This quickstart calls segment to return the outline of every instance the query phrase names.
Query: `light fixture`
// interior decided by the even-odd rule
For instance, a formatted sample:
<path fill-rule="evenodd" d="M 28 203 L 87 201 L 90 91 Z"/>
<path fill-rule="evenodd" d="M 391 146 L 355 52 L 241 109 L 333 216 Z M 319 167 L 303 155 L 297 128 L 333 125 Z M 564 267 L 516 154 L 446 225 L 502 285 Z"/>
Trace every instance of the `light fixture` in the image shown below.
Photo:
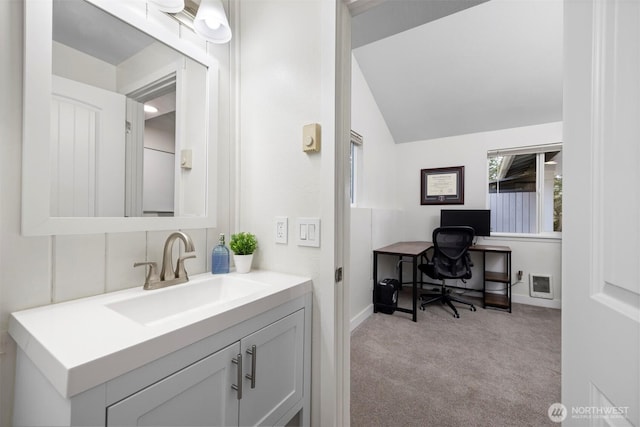
<path fill-rule="evenodd" d="M 232 37 L 231 31 L 223 5 L 221 0 L 202 0 L 199 7 L 193 22 L 194 28 L 196 33 L 207 40 L 216 43 L 226 43 L 230 41 Z"/>
<path fill-rule="evenodd" d="M 164 12 L 171 13 L 177 13 L 181 12 L 184 8 L 184 0 L 149 0 L 151 3 L 155 4 L 158 9 Z"/>
<path fill-rule="evenodd" d="M 153 106 L 148 104 L 144 104 L 144 108 L 143 106 L 144 112 L 149 113 L 157 113 L 158 111 L 158 109 L 157 108 Z"/>

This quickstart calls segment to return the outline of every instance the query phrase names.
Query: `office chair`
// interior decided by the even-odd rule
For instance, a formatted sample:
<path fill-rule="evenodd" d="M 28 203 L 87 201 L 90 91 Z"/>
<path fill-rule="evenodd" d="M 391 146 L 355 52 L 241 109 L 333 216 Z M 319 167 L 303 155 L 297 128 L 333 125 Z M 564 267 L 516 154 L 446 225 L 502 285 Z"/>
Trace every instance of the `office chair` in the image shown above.
<path fill-rule="evenodd" d="M 448 226 L 436 228 L 433 232 L 433 247 L 428 252 L 433 251 L 431 258 L 426 255 L 427 263 L 418 265 L 420 271 L 435 280 L 441 280 L 441 292 L 435 293 L 425 293 L 420 295 L 421 303 L 420 309 L 424 311 L 427 304 L 438 301 L 448 305 L 453 310 L 455 318 L 459 318 L 458 312 L 452 301 L 469 305 L 471 311 L 476 311 L 474 304 L 451 295 L 451 291 L 445 287 L 445 279 L 468 279 L 472 277 L 471 262 L 468 250 L 474 240 L 474 228 L 466 226 Z"/>

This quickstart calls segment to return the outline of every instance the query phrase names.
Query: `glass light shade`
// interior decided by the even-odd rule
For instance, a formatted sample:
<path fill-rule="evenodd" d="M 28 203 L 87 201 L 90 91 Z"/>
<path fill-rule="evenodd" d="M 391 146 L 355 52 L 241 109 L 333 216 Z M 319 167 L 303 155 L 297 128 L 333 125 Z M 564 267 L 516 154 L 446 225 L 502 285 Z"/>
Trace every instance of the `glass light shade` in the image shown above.
<path fill-rule="evenodd" d="M 184 9 L 184 0 L 148 0 L 153 4 L 160 10 L 164 12 L 171 13 L 178 13 Z"/>
<path fill-rule="evenodd" d="M 205 39 L 214 43 L 226 43 L 230 41 L 232 37 L 232 33 L 221 0 L 202 0 L 195 18 L 193 22 L 194 28 L 196 33 Z"/>

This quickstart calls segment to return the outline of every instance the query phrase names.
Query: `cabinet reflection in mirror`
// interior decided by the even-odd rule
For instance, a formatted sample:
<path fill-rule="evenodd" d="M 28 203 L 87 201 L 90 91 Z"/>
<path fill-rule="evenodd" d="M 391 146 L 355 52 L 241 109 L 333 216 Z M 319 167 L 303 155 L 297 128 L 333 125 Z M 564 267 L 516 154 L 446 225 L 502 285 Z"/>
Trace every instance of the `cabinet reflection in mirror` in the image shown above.
<path fill-rule="evenodd" d="M 204 48 L 181 39 L 166 27 L 150 21 L 166 16 L 147 17 L 138 2 L 114 2 L 106 0 L 49 0 L 50 7 L 42 7 L 42 0 L 25 0 L 25 123 L 23 169 L 23 234 L 57 234 L 185 227 L 214 226 L 214 173 L 208 173 L 215 167 L 217 99 L 217 67 L 214 59 L 207 55 Z M 84 220 L 83 230 L 67 227 L 65 219 Z M 188 168 L 181 165 L 181 153 L 189 152 L 191 163 Z M 33 105 L 34 100 L 52 99 L 48 106 Z M 43 123 L 51 123 L 47 133 L 40 132 Z M 144 216 L 133 225 L 125 220 Z M 48 33 L 41 27 L 45 23 L 52 30 Z M 35 81 L 40 76 L 45 83 Z M 203 220 L 197 224 L 190 221 Z"/>

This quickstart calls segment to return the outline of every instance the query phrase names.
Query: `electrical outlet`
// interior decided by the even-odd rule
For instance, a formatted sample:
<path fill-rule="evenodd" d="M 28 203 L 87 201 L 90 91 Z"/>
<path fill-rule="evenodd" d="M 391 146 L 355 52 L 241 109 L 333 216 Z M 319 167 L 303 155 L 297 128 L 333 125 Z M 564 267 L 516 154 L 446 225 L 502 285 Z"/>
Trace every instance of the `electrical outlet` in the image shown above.
<path fill-rule="evenodd" d="M 275 242 L 282 244 L 287 244 L 288 238 L 288 217 L 275 217 Z"/>
<path fill-rule="evenodd" d="M 521 270 L 520 269 L 517 273 L 517 280 L 520 281 L 522 280 L 523 275 L 523 271 Z"/>

